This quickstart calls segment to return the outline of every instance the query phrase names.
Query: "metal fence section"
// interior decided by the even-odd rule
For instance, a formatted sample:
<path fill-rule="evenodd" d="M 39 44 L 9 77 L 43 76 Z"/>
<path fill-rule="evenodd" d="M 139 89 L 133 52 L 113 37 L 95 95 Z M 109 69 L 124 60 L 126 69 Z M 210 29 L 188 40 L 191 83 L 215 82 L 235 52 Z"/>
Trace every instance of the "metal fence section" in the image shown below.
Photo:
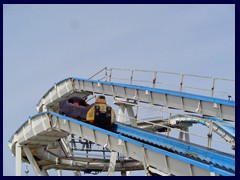
<path fill-rule="evenodd" d="M 112 68 L 108 68 L 106 67 L 101 70 L 88 79 L 93 79 L 104 80 L 108 82 L 117 82 L 129 84 L 149 86 L 150 87 L 164 89 L 168 89 L 177 91 L 190 93 L 219 98 L 231 100 L 235 100 L 235 80 L 223 78 L 216 77 L 204 76 L 190 74 L 186 74 L 171 72 L 159 71 L 130 69 Z"/>

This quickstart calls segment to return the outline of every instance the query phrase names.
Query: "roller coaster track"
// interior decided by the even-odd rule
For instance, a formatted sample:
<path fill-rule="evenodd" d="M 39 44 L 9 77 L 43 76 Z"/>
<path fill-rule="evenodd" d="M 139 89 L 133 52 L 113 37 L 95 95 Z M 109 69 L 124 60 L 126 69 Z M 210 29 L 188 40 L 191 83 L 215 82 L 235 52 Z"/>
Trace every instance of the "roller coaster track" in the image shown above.
<path fill-rule="evenodd" d="M 231 101 L 215 98 L 209 97 L 186 93 L 173 91 L 169 90 L 159 89 L 133 85 L 102 81 L 79 78 L 70 77 L 61 81 L 53 86 L 43 97 L 40 101 L 37 106 L 37 111 L 43 111 L 42 107 L 56 109 L 58 105 L 57 103 L 64 97 L 66 97 L 73 93 L 79 93 L 84 95 L 88 95 L 93 93 L 97 93 L 106 95 L 128 99 L 132 99 L 141 102 L 164 106 L 170 108 L 183 110 L 187 112 L 191 112 L 214 117 L 229 121 L 235 121 L 235 101 Z"/>
<path fill-rule="evenodd" d="M 200 124 L 205 126 L 209 128 L 211 125 L 212 122 L 212 130 L 217 134 L 223 138 L 227 142 L 232 143 L 233 146 L 235 146 L 235 129 L 232 125 L 220 120 L 216 118 L 210 117 L 204 117 L 196 115 L 188 114 L 184 114 L 182 115 L 176 115 L 166 119 L 162 120 L 153 120 L 149 121 L 153 124 L 150 124 L 146 122 L 139 122 L 138 124 L 138 128 L 154 131 L 158 131 L 156 130 L 163 125 L 175 127 L 177 127 L 183 123 Z"/>
<path fill-rule="evenodd" d="M 121 171 L 143 170 L 161 175 L 189 176 L 204 175 L 212 175 L 235 176 L 235 157 L 234 155 L 215 150 L 187 142 L 157 134 L 149 131 L 141 130 L 141 123 L 138 123 L 138 128 L 133 127 L 119 123 L 116 123 L 114 132 L 108 131 L 58 114 L 59 109 L 58 104 L 64 98 L 73 96 L 84 97 L 94 94 L 99 94 L 141 102 L 194 113 L 200 115 L 183 115 L 171 117 L 168 121 L 168 126 L 173 126 L 180 123 L 199 123 L 209 127 L 212 121 L 213 130 L 221 136 L 227 141 L 235 145 L 235 129 L 227 128 L 223 125 L 219 125 L 216 121 L 225 122 L 235 122 L 235 102 L 216 98 L 163 89 L 153 88 L 141 86 L 96 80 L 70 77 L 55 84 L 40 100 L 37 105 L 37 110 L 39 113 L 29 118 L 15 133 L 9 141 L 9 147 L 16 158 L 16 166 L 20 167 L 22 161 L 30 163 L 37 175 L 48 175 L 47 169 L 61 169 L 70 170 L 78 172 L 88 169 L 88 170 L 109 171 L 112 162 L 114 162 L 114 152 L 117 152 L 125 156 L 124 162 L 115 159 L 115 163 L 114 167 L 115 171 Z M 67 138 L 72 135 L 90 141 L 97 145 L 101 146 L 108 149 L 112 152 L 111 159 L 93 159 L 74 157 L 69 147 L 69 142 Z M 15 170 L 17 175 L 21 175 L 21 167 Z"/>
<path fill-rule="evenodd" d="M 227 154 L 217 152 L 217 157 L 211 156 L 211 158 L 220 161 L 215 165 L 211 163 L 188 156 L 186 156 L 183 152 L 178 154 L 174 152 L 163 149 L 128 137 L 99 128 L 52 112 L 40 113 L 32 117 L 26 121 L 10 140 L 10 148 L 14 155 L 19 149 L 18 145 L 22 145 L 25 153 L 29 161 L 32 159 L 33 162 L 35 158 L 31 158 L 30 154 L 30 150 L 35 153 L 34 156 L 39 157 L 45 157 L 47 162 L 41 162 L 41 168 L 35 167 L 37 175 L 43 175 L 42 170 L 49 167 L 57 166 L 59 164 L 68 166 L 62 169 L 70 169 L 68 165 L 73 165 L 72 169 L 76 168 L 77 161 L 69 158 L 68 160 L 64 157 L 53 155 L 42 149 L 43 146 L 62 138 L 66 137 L 70 133 L 82 137 L 102 146 L 106 147 L 112 151 L 116 151 L 134 159 L 145 163 L 148 167 L 153 167 L 168 174 L 177 175 L 209 175 L 211 172 L 222 175 L 234 175 L 234 164 L 235 162 L 234 157 Z M 139 136 L 139 130 L 134 134 Z M 201 149 L 198 155 L 202 154 Z M 123 140 L 120 145 L 119 140 Z M 194 147 L 189 144 L 189 148 Z M 203 154 L 203 156 L 208 156 L 207 154 Z M 173 145 L 167 142 L 166 142 L 166 144 Z M 222 162 L 226 160 L 226 163 Z M 32 164 L 36 163 L 31 162 Z"/>

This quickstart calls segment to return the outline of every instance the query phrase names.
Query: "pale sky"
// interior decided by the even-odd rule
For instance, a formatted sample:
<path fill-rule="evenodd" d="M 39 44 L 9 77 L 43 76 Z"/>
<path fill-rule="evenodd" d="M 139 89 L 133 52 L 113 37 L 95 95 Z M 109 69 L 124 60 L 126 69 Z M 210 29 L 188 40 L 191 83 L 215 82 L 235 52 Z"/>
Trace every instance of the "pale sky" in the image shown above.
<path fill-rule="evenodd" d="M 16 5 L 4 4 L 3 9 L 3 133 L 3 175 L 15 175 L 15 160 L 8 147 L 8 140 L 29 116 L 36 114 L 36 104 L 45 93 L 54 83 L 71 76 L 87 78 L 106 66 L 120 68 L 155 70 L 213 76 L 235 79 L 235 5 L 222 4 L 204 5 L 167 5 L 163 4 L 147 5 L 69 5 L 23 5 Z"/>

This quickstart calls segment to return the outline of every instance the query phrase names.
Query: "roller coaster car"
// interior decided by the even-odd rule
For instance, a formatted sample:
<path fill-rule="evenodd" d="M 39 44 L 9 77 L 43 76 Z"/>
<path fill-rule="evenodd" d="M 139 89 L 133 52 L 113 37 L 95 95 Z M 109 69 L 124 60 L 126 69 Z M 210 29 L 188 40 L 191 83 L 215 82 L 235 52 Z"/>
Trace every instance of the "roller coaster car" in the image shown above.
<path fill-rule="evenodd" d="M 113 129 L 113 125 L 115 121 L 116 117 L 114 110 L 108 105 L 107 106 L 105 96 L 98 96 L 95 102 L 96 103 L 94 103 L 90 105 L 85 102 L 85 100 L 77 97 L 74 97 L 67 99 L 64 100 L 59 103 L 60 110 L 59 112 L 60 114 L 68 116 L 96 126 L 102 128 L 106 129 L 111 130 Z"/>

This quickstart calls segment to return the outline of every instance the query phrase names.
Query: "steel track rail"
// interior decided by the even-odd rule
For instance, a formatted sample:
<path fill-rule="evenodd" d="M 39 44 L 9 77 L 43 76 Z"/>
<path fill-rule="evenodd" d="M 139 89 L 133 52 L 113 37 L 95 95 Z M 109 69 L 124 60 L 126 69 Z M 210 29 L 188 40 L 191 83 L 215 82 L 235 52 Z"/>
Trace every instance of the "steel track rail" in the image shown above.
<path fill-rule="evenodd" d="M 167 137 L 164 135 L 155 133 L 130 126 L 117 122 L 116 124 L 115 122 L 115 132 L 119 133 L 138 140 L 143 142 L 159 146 L 157 147 L 162 147 L 172 151 L 175 152 L 181 153 L 197 159 L 200 160 L 205 161 L 209 163 L 230 169 L 235 171 L 235 156 L 227 153 L 225 153 L 205 147 L 195 144 L 192 143 L 179 140 L 172 137 Z"/>
<path fill-rule="evenodd" d="M 150 103 L 151 104 L 164 106 L 170 108 L 183 110 L 189 112 L 215 117 L 225 120 L 230 121 L 235 121 L 235 101 L 231 101 L 199 95 L 180 92 L 163 89 L 152 88 L 143 86 L 139 86 L 112 82 L 108 82 L 96 80 L 85 79 L 81 78 L 70 77 L 59 82 L 54 85 L 41 99 L 37 105 L 38 112 L 44 111 L 44 107 L 47 108 L 57 108 L 57 104 L 61 99 L 69 96 L 74 93 L 78 93 L 84 96 L 94 93 L 102 94 L 117 97 L 136 100 L 140 102 Z"/>
<path fill-rule="evenodd" d="M 16 142 L 22 146 L 33 146 L 40 147 L 49 141 L 56 141 L 60 138 L 65 137 L 71 133 L 100 145 L 109 149 L 123 154 L 126 156 L 142 162 L 147 167 L 153 167 L 165 173 L 175 175 L 184 175 L 188 176 L 197 175 L 210 175 L 212 172 L 221 175 L 226 175 L 228 176 L 235 175 L 234 171 L 209 163 L 192 159 L 183 154 L 178 154 L 133 139 L 119 134 L 115 133 L 75 120 L 74 119 L 51 112 L 41 113 L 31 117 L 19 128 L 9 141 L 9 147 L 15 155 L 15 150 Z M 118 143 L 120 139 L 121 143 Z"/>

